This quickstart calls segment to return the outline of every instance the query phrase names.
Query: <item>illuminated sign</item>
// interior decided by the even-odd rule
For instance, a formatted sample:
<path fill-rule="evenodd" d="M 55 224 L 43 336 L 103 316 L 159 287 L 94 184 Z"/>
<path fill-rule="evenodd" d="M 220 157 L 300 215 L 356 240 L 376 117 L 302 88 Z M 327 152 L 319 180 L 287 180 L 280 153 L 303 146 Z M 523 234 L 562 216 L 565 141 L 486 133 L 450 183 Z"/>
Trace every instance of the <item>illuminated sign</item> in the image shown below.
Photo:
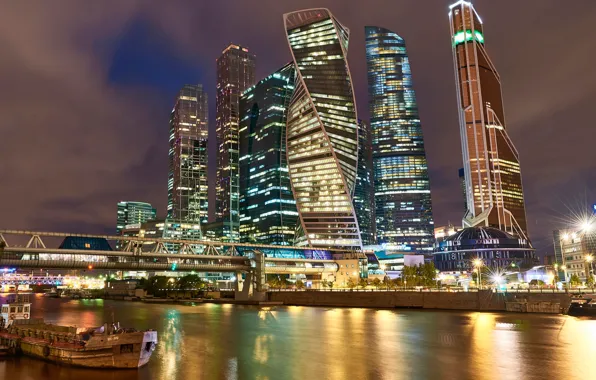
<path fill-rule="evenodd" d="M 480 43 L 484 44 L 484 38 L 481 32 L 477 31 L 472 32 L 471 30 L 466 30 L 465 32 L 463 31 L 457 32 L 453 37 L 454 45 L 457 45 L 462 43 L 471 41 L 474 39 Z"/>

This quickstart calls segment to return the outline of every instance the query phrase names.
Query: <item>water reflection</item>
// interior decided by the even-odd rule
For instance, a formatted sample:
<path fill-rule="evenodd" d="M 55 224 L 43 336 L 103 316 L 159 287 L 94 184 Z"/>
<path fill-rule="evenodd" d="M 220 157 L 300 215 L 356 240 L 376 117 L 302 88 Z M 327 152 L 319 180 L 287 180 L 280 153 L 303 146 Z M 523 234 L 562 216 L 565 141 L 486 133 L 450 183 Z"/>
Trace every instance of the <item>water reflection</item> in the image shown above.
<path fill-rule="evenodd" d="M 378 310 L 335 308 L 279 307 L 265 308 L 213 304 L 183 305 L 157 305 L 112 301 L 35 298 L 33 314 L 61 324 L 72 325 L 98 325 L 111 319 L 111 314 L 124 325 L 141 329 L 154 328 L 159 331 L 159 344 L 149 365 L 139 371 L 109 372 L 62 367 L 28 358 L 12 358 L 0 360 L 0 379 L 83 379 L 87 380 L 132 379 L 356 379 L 498 379 L 593 378 L 589 368 L 595 352 L 596 321 L 559 316 L 396 310 Z"/>

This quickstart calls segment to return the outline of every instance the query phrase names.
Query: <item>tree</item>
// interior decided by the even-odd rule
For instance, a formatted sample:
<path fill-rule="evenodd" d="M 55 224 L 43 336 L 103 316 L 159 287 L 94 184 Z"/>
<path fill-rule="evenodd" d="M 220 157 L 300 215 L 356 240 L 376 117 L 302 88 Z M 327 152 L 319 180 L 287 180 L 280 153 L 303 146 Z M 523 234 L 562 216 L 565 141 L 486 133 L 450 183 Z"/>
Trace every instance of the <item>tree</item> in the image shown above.
<path fill-rule="evenodd" d="M 425 286 L 432 286 L 436 284 L 436 282 L 437 272 L 433 262 L 425 262 L 422 266 L 422 271 L 423 281 Z"/>
<path fill-rule="evenodd" d="M 545 284 L 542 280 L 534 279 L 530 281 L 529 285 L 534 286 L 539 286 L 541 287 L 545 285 Z"/>
<path fill-rule="evenodd" d="M 297 289 L 302 290 L 305 286 L 304 282 L 301 280 L 297 280 L 295 284 Z"/>
<path fill-rule="evenodd" d="M 332 289 L 334 285 L 334 282 L 330 281 L 326 283 L 328 284 L 326 285 L 330 288 L 328 289 Z"/>
<path fill-rule="evenodd" d="M 587 286 L 592 287 L 594 286 L 594 278 L 592 274 L 589 274 L 589 275 L 586 281 Z"/>
<path fill-rule="evenodd" d="M 144 287 L 148 294 L 154 295 L 155 296 L 165 295 L 168 288 L 169 282 L 169 278 L 165 276 L 153 276 L 146 281 Z"/>
<path fill-rule="evenodd" d="M 573 274 L 570 279 L 570 284 L 573 286 L 579 286 L 581 283 L 581 281 L 577 275 L 578 274 Z"/>
<path fill-rule="evenodd" d="M 195 291 L 200 289 L 204 289 L 206 286 L 205 282 L 198 275 L 194 274 L 190 274 L 180 278 L 179 283 L 179 289 L 185 291 Z"/>
<path fill-rule="evenodd" d="M 359 282 L 358 283 L 358 284 L 362 290 L 363 289 L 365 288 L 369 285 L 367 279 L 364 278 L 360 278 Z"/>
<path fill-rule="evenodd" d="M 387 276 L 386 276 L 383 281 L 383 286 L 388 290 L 393 289 L 394 287 L 394 282 Z"/>
<path fill-rule="evenodd" d="M 349 277 L 349 278 L 346 284 L 348 288 L 353 289 L 358 286 L 358 283 L 354 277 Z"/>
<path fill-rule="evenodd" d="M 380 289 L 379 288 L 381 285 L 381 280 L 379 278 L 375 278 L 376 279 L 373 279 L 372 284 L 376 289 Z"/>

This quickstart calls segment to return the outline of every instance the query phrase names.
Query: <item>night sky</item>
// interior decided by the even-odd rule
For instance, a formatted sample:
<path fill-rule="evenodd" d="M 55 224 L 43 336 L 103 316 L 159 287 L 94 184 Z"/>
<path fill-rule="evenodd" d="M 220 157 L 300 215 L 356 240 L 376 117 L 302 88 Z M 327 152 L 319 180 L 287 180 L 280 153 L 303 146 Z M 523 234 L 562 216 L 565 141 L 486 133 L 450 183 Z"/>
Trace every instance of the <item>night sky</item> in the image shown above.
<path fill-rule="evenodd" d="M 178 90 L 184 83 L 201 83 L 208 89 L 210 100 L 211 153 L 215 154 L 215 59 L 230 41 L 247 47 L 257 55 L 257 78 L 262 78 L 291 60 L 282 22 L 283 13 L 305 8 L 326 7 L 352 32 L 348 57 L 353 79 L 360 118 L 368 119 L 364 25 L 387 27 L 406 39 L 426 144 L 436 225 L 460 224 L 464 206 L 457 173 L 462 164 L 448 18 L 448 0 L 288 1 L 270 0 L 157 2 L 133 1 L 3 1 L 0 14 L 0 228 L 97 233 L 115 233 L 116 203 L 120 200 L 149 201 L 164 215 L 167 198 L 168 117 Z M 551 230 L 563 222 L 569 208 L 577 209 L 583 204 L 596 202 L 596 48 L 596 0 L 475 0 L 475 6 L 485 25 L 486 47 L 503 81 L 506 121 L 511 138 L 520 152 L 530 236 L 541 254 L 552 250 Z M 210 176 L 214 184 L 214 165 Z"/>

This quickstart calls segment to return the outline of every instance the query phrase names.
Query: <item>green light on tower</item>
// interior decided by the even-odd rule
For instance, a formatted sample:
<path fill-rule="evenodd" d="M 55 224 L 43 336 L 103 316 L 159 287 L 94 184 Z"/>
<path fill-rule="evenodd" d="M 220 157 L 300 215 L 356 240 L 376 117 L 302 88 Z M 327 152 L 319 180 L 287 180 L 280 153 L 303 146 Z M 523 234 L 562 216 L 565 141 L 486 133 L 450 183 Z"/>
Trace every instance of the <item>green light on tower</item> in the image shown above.
<path fill-rule="evenodd" d="M 474 39 L 478 42 L 482 44 L 484 43 L 484 38 L 481 32 L 476 30 L 477 31 L 472 32 L 471 30 L 467 30 L 464 32 L 465 31 L 460 31 L 456 33 L 453 37 L 453 40 L 454 46 L 462 43 L 471 41 Z"/>

